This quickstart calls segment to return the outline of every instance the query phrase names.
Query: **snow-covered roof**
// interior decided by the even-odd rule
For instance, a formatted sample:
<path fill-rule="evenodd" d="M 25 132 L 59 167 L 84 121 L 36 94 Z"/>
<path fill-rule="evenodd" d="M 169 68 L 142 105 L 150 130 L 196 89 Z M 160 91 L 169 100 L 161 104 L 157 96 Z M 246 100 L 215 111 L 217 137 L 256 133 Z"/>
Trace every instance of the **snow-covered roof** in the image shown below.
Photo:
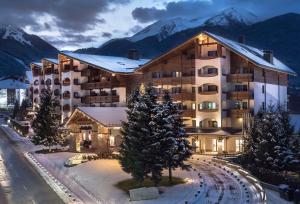
<path fill-rule="evenodd" d="M 33 83 L 33 78 L 32 71 L 26 71 L 26 76 L 30 84 Z"/>
<path fill-rule="evenodd" d="M 46 60 L 52 63 L 57 64 L 58 64 L 58 59 L 50 58 L 44 58 L 44 60 Z"/>
<path fill-rule="evenodd" d="M 39 67 L 42 67 L 42 63 L 40 62 L 32 62 L 31 64 L 35 65 Z"/>
<path fill-rule="evenodd" d="M 263 68 L 281 72 L 290 73 L 288 74 L 296 75 L 296 73 L 290 68 L 274 57 L 273 59 L 273 63 L 271 63 L 267 61 L 263 58 L 263 51 L 253 47 L 227 39 L 209 32 L 203 32 L 206 34 L 230 49 L 240 55 L 241 55 L 246 58 L 250 61 L 258 66 Z"/>
<path fill-rule="evenodd" d="M 0 80 L 0 89 L 27 89 L 29 85 L 30 84 L 27 84 L 18 80 L 12 79 L 6 79 L 4 80 Z"/>
<path fill-rule="evenodd" d="M 98 122 L 105 126 L 116 127 L 120 127 L 122 121 L 126 121 L 127 119 L 126 107 L 78 107 L 73 113 L 72 115 L 67 122 L 66 125 L 71 121 L 73 115 L 78 111 L 86 115 L 97 122 Z"/>
<path fill-rule="evenodd" d="M 70 52 L 62 52 L 62 54 L 78 60 L 105 70 L 116 73 L 131 73 L 135 71 L 135 69 L 146 63 L 151 60 L 147 59 L 140 59 L 136 60 L 130 59 L 124 57 L 108 56 L 98 55 L 82 54 Z"/>

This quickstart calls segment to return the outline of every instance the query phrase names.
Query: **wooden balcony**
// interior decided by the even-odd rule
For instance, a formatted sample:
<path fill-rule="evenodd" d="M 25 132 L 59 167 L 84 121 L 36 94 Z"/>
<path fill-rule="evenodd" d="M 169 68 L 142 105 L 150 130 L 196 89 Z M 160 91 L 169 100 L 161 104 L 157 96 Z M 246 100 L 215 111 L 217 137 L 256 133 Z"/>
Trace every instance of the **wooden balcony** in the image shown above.
<path fill-rule="evenodd" d="M 173 93 L 170 94 L 174 102 L 175 101 L 189 101 L 187 100 L 195 101 L 196 97 L 195 93 L 191 93 L 183 92 L 181 93 L 175 93 L 171 94 Z"/>
<path fill-rule="evenodd" d="M 120 87 L 120 82 L 116 80 L 112 80 L 112 81 L 94 82 L 89 82 L 81 84 L 81 89 L 85 90 L 100 89 L 105 88 L 109 88 Z"/>
<path fill-rule="evenodd" d="M 253 109 L 247 108 L 249 109 L 230 109 L 229 112 L 231 117 L 235 117 L 239 118 L 243 117 L 243 114 L 248 113 L 253 114 Z"/>
<path fill-rule="evenodd" d="M 219 92 L 216 90 L 211 91 L 209 90 L 201 90 L 203 91 L 199 91 L 198 94 L 203 95 L 211 95 L 216 94 Z"/>
<path fill-rule="evenodd" d="M 196 110 L 190 109 L 184 109 L 186 110 L 182 110 L 182 117 L 188 117 L 195 118 L 196 116 Z"/>
<path fill-rule="evenodd" d="M 248 82 L 252 82 L 253 80 L 253 74 L 249 73 L 244 73 L 246 74 L 229 74 L 227 77 L 227 82 L 236 83 Z"/>
<path fill-rule="evenodd" d="M 152 83 L 155 85 L 162 85 L 160 84 L 170 85 L 187 84 L 195 84 L 195 76 L 184 76 L 180 77 L 168 77 L 156 78 L 152 78 Z"/>
<path fill-rule="evenodd" d="M 218 108 L 214 109 L 210 109 L 207 108 L 203 109 L 198 109 L 199 112 L 217 112 L 219 109 Z"/>
<path fill-rule="evenodd" d="M 88 104 L 93 103 L 106 103 L 119 102 L 119 96 L 117 95 L 113 96 L 110 95 L 106 96 L 86 96 L 81 98 L 83 104 L 84 103 Z"/>
<path fill-rule="evenodd" d="M 232 100 L 239 100 L 248 99 L 252 99 L 254 98 L 253 93 L 252 91 L 233 91 L 228 93 L 228 98 Z"/>

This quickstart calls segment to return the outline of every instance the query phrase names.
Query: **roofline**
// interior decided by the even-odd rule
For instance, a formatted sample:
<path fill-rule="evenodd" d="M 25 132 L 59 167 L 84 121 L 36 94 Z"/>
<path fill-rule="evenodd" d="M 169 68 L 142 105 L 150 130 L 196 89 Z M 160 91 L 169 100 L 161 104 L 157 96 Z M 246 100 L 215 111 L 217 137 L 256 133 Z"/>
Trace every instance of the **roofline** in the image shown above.
<path fill-rule="evenodd" d="M 278 72 L 285 73 L 292 75 L 297 76 L 297 73 L 294 72 L 294 73 L 286 71 L 282 71 L 282 70 L 275 69 L 272 67 L 267 66 L 263 65 L 260 64 L 255 62 L 251 59 L 239 52 L 227 45 L 221 42 L 209 33 L 210 32 L 203 31 L 203 33 L 207 35 L 217 41 L 225 47 L 229 49 L 233 52 L 247 59 L 253 63 L 254 64 L 262 68 L 268 69 L 274 71 Z M 200 34 L 199 32 L 198 36 Z"/>
<path fill-rule="evenodd" d="M 259 64 L 255 62 L 246 56 L 240 53 L 234 49 L 228 46 L 221 42 L 210 34 L 209 32 L 205 31 L 200 31 L 200 32 L 190 38 L 176 47 L 172 48 L 164 53 L 153 59 L 148 62 L 135 70 L 136 71 L 138 71 L 159 60 L 165 56 L 169 54 L 190 42 L 194 40 L 197 36 L 201 34 L 205 34 L 212 38 L 221 44 L 225 47 L 229 49 L 240 56 L 245 58 L 252 62 L 254 64 L 262 68 L 267 69 L 278 72 L 285 73 L 295 76 L 297 76 L 297 73 L 295 72 L 291 73 L 293 72 L 284 71 L 275 69 L 274 68 Z"/>
<path fill-rule="evenodd" d="M 100 124 L 105 127 L 116 127 L 114 126 L 106 125 L 97 120 L 96 119 L 85 112 L 81 110 L 80 111 L 80 107 L 77 107 L 72 113 L 68 120 L 66 122 L 64 126 L 66 127 L 67 125 L 68 124 L 75 113 L 75 112 L 79 112 L 84 114 L 88 116 L 90 119 L 99 124 Z"/>
<path fill-rule="evenodd" d="M 85 61 L 77 58 L 75 57 L 73 57 L 65 53 L 61 52 L 58 54 L 61 54 L 71 58 L 85 63 L 89 65 L 94 66 L 98 68 L 111 73 L 118 74 L 128 75 L 135 74 L 135 70 L 137 69 L 135 69 L 131 72 L 115 72 L 111 70 L 105 68 L 91 63 Z"/>
<path fill-rule="evenodd" d="M 56 63 L 47 59 L 48 58 L 44 58 L 41 60 L 45 60 L 54 64 L 58 65 L 60 63 Z"/>
<path fill-rule="evenodd" d="M 37 62 L 32 62 L 31 61 L 30 66 L 33 65 L 35 65 L 41 67 L 43 66 L 35 63 L 39 63 Z"/>

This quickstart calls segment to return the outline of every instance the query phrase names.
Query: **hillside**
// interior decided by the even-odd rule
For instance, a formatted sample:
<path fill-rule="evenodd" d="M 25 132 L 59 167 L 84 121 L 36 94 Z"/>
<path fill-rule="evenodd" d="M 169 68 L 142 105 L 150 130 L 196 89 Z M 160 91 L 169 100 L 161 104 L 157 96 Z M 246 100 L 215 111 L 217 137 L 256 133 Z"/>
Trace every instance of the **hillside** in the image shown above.
<path fill-rule="evenodd" d="M 13 76 L 21 76 L 25 74 L 25 71 L 29 69 L 30 62 L 34 61 L 38 61 L 44 57 L 54 57 L 58 54 L 58 50 L 45 41 L 39 37 L 35 35 L 30 35 L 25 32 L 21 29 L 17 27 L 10 25 L 0 25 L 0 77 Z"/>

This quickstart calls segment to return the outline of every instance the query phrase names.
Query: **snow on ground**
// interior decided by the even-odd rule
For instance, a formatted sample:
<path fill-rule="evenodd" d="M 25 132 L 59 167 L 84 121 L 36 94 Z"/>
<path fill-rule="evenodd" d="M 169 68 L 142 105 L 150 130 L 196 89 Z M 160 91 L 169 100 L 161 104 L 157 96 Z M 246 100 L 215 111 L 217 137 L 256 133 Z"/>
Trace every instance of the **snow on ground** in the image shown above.
<path fill-rule="evenodd" d="M 275 191 L 267 189 L 265 189 L 267 196 L 267 204 L 291 204 L 294 202 L 290 202 L 285 200 L 281 198 L 280 197 L 279 193 Z"/>
<path fill-rule="evenodd" d="M 37 160 L 41 163 L 53 174 L 60 180 L 63 179 L 67 182 L 72 180 L 83 188 L 102 203 L 112 204 L 119 203 L 152 204 L 157 203 L 180 203 L 193 197 L 199 183 L 199 179 L 195 171 L 188 172 L 179 170 L 174 171 L 174 176 L 185 178 L 190 179 L 186 184 L 178 185 L 169 188 L 163 187 L 160 189 L 165 192 L 158 199 L 154 200 L 143 201 L 129 202 L 129 196 L 124 192 L 113 186 L 120 181 L 130 178 L 132 177 L 122 170 L 117 160 L 97 160 L 88 162 L 74 167 L 68 168 L 63 166 L 63 161 L 77 153 L 55 153 L 51 154 L 34 154 Z"/>
<path fill-rule="evenodd" d="M 75 194 L 80 198 L 88 203 L 94 203 L 95 199 L 98 203 L 111 204 L 123 203 L 146 204 L 184 203 L 186 200 L 189 203 L 223 203 L 227 204 L 234 203 L 257 203 L 257 193 L 253 186 L 248 183 L 246 179 L 242 177 L 236 172 L 232 175 L 232 170 L 221 166 L 211 161 L 212 156 L 194 155 L 190 161 L 193 167 L 190 172 L 178 170 L 174 171 L 174 176 L 181 177 L 189 180 L 186 184 L 178 185 L 171 187 L 160 187 L 163 192 L 158 199 L 153 200 L 130 202 L 128 195 L 114 186 L 117 182 L 131 177 L 127 173 L 123 172 L 117 160 L 100 160 L 90 161 L 71 168 L 64 167 L 63 163 L 69 158 L 79 153 L 61 152 L 60 153 L 42 154 L 38 154 L 34 153 L 33 156 L 58 180 L 66 186 Z M 43 147 L 32 145 L 28 139 L 20 136 L 13 130 L 7 126 L 2 124 L 0 127 L 15 141 L 19 144 L 23 151 L 34 151 Z M 291 203 L 280 198 L 278 193 L 270 190 L 266 190 L 267 196 L 267 203 L 277 204 L 287 204 Z"/>

